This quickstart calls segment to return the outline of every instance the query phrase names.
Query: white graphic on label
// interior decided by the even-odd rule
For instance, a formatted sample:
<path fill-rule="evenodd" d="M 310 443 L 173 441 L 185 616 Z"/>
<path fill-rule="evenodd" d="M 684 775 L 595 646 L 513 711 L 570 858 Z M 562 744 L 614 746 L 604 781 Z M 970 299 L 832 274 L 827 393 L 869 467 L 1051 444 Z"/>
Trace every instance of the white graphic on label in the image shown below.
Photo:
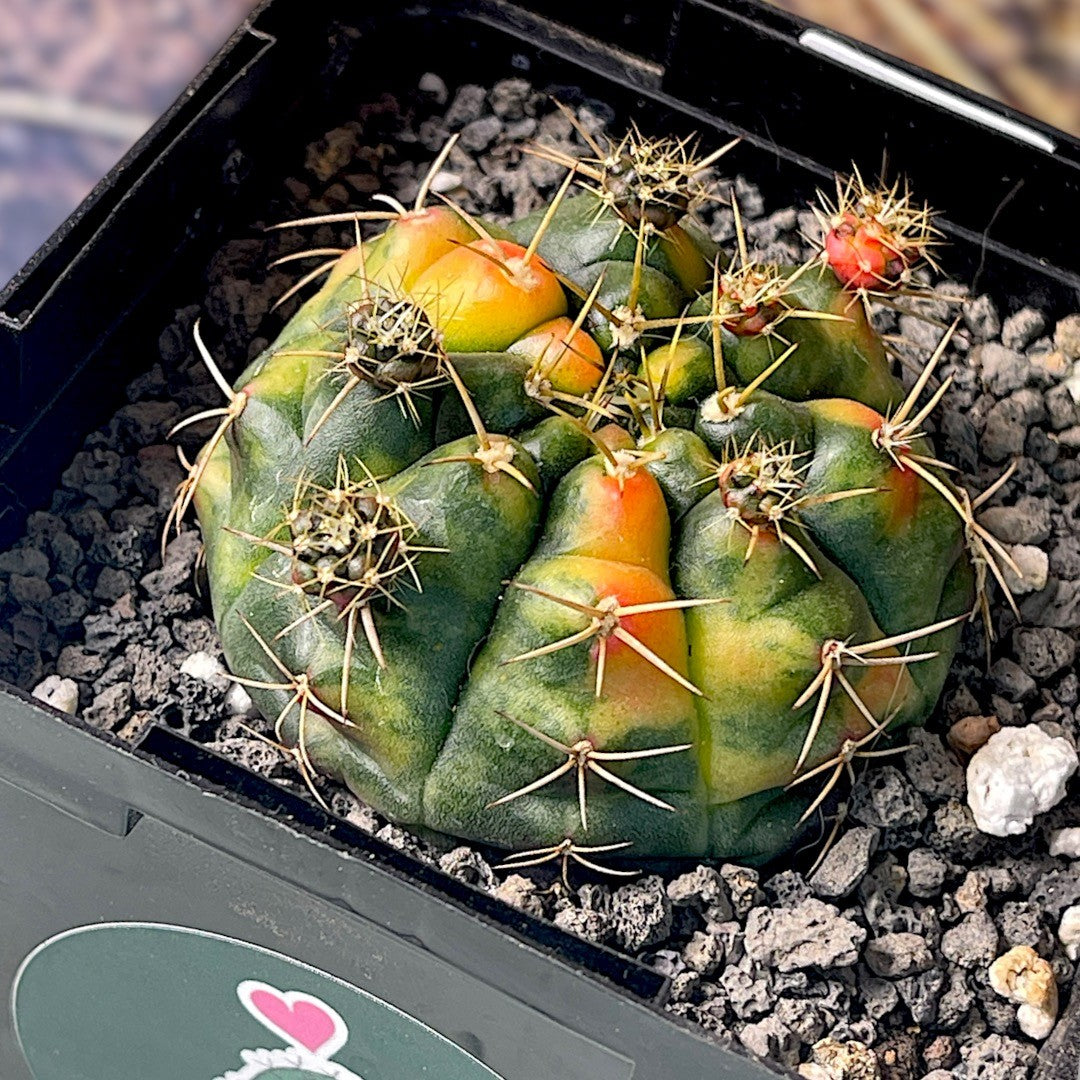
<path fill-rule="evenodd" d="M 300 991 L 283 991 L 258 980 L 244 980 L 237 987 L 237 996 L 248 1013 L 275 1035 L 289 1044 L 287 1049 L 256 1049 L 240 1051 L 244 1066 L 238 1070 L 224 1073 L 214 1080 L 256 1080 L 261 1077 L 274 1078 L 278 1076 L 297 1079 L 327 1077 L 333 1080 L 364 1080 L 356 1074 L 330 1059 L 348 1042 L 348 1027 L 338 1012 L 316 997 Z"/>

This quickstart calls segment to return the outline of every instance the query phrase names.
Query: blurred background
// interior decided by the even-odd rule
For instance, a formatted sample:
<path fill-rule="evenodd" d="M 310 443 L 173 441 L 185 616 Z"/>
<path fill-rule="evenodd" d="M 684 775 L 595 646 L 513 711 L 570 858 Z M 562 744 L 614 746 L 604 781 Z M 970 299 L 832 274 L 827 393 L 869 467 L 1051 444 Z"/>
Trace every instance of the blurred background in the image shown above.
<path fill-rule="evenodd" d="M 0 0 L 0 284 L 5 283 L 195 74 L 254 5 L 255 0 Z M 930 69 L 1080 136 L 1080 0 L 772 0 L 776 5 Z"/>
<path fill-rule="evenodd" d="M 774 5 L 866 42 L 1005 103 L 1075 135 L 1080 135 L 1080 0 L 771 0 Z"/>
<path fill-rule="evenodd" d="M 256 0 L 0 0 L 0 286 L 8 280 L 162 111 L 166 109 L 247 14 Z"/>

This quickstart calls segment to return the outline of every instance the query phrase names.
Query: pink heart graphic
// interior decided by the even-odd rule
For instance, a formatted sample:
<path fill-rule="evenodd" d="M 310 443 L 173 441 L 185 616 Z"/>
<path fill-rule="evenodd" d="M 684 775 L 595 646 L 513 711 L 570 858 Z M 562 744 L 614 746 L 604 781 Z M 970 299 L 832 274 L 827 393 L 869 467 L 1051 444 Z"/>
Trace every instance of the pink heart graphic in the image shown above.
<path fill-rule="evenodd" d="M 250 994 L 251 1009 L 291 1041 L 314 1054 L 329 1043 L 334 1042 L 338 1032 L 337 1018 L 319 1003 L 266 989 L 255 989 Z"/>

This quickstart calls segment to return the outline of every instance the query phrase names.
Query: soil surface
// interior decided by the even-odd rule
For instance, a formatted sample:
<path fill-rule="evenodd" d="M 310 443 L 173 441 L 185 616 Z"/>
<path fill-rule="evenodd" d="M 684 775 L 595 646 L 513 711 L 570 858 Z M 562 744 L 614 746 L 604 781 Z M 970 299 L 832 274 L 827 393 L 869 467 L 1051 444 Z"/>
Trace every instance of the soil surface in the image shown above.
<path fill-rule="evenodd" d="M 944 299 L 876 313 L 880 328 L 917 370 L 957 310 L 963 318 L 939 373 L 954 380 L 936 419 L 938 449 L 970 490 L 983 490 L 1015 459 L 1017 469 L 982 515 L 1026 571 L 1016 588 L 1020 624 L 997 593 L 991 607 L 996 635 L 988 670 L 982 625 L 969 626 L 940 706 L 927 729 L 911 733 L 909 750 L 864 771 L 821 824 L 816 840 L 779 871 L 704 865 L 619 883 L 573 874 L 567 891 L 553 866 L 509 874 L 468 846 L 435 846 L 380 818 L 336 784 L 320 782 L 323 797 L 348 820 L 456 876 L 574 933 L 634 955 L 671 978 L 668 1008 L 722 1040 L 817 1076 L 1009 1078 L 1053 1074 L 1072 1020 L 1062 1019 L 1045 1055 L 1017 1026 L 1017 1007 L 990 988 L 988 966 L 1012 946 L 1028 944 L 1051 963 L 1066 1007 L 1074 968 L 1057 936 L 1062 913 L 1080 900 L 1080 862 L 1049 854 L 1049 833 L 1080 822 L 1080 801 L 1069 797 L 1022 835 L 1001 839 L 979 833 L 965 799 L 965 753 L 995 726 L 1037 724 L 1074 742 L 1080 732 L 1080 687 L 1075 662 L 1080 621 L 1080 423 L 1074 367 L 1080 356 L 1080 314 L 1053 320 L 1047 313 L 938 281 Z M 492 217 L 523 215 L 551 196 L 563 170 L 521 151 L 534 138 L 579 154 L 585 147 L 546 95 L 523 79 L 450 87 L 431 73 L 413 91 L 365 105 L 286 164 L 279 197 L 248 233 L 225 242 L 173 322 L 161 328 L 157 362 L 127 387 L 127 401 L 107 426 L 89 435 L 46 510 L 31 515 L 23 541 L 0 555 L 0 674 L 96 726 L 133 739 L 150 723 L 166 724 L 261 773 L 305 792 L 291 761 L 255 733 L 270 734 L 243 691 L 223 678 L 220 645 L 198 577 L 199 535 L 191 521 L 159 556 L 160 533 L 182 471 L 166 434 L 178 420 L 219 403 L 220 394 L 192 348 L 192 325 L 198 316 L 215 357 L 234 375 L 273 338 L 298 301 L 268 310 L 299 275 L 269 262 L 287 252 L 348 242 L 351 226 L 262 233 L 263 223 L 363 206 L 380 190 L 409 203 L 426 168 L 452 131 L 461 134 L 435 188 Z M 807 208 L 766 206 L 752 180 L 717 172 L 717 192 L 737 195 L 754 253 L 787 263 L 804 258 L 817 227 Z M 613 112 L 600 102 L 577 101 L 578 114 L 592 132 L 620 134 Z M 732 211 L 719 202 L 700 211 L 716 240 L 733 243 Z M 192 458 L 211 428 L 189 427 L 176 440 Z M 718 166 L 738 165 L 737 151 Z"/>

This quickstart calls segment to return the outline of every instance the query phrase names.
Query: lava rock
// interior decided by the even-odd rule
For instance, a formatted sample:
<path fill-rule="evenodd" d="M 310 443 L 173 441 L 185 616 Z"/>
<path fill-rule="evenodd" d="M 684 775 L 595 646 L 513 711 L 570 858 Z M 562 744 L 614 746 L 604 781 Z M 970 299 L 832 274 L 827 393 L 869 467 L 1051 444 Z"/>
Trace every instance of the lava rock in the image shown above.
<path fill-rule="evenodd" d="M 437 73 L 426 72 L 421 77 L 418 83 L 418 91 L 427 96 L 437 105 L 444 105 L 448 99 L 448 89 L 444 80 Z"/>
<path fill-rule="evenodd" d="M 990 295 L 983 294 L 967 301 L 963 307 L 964 323 L 976 341 L 988 341 L 997 337 L 1002 329 L 997 307 Z"/>
<path fill-rule="evenodd" d="M 617 889 L 612 895 L 612 915 L 616 942 L 629 953 L 636 953 L 648 946 L 664 939 L 670 931 L 672 923 L 672 906 L 662 878 L 652 875 Z"/>
<path fill-rule="evenodd" d="M 131 709 L 132 697 L 132 688 L 130 682 L 119 682 L 97 694 L 89 708 L 83 714 L 83 718 L 89 726 L 105 730 L 111 730 L 121 724 L 127 717 Z"/>
<path fill-rule="evenodd" d="M 932 967 L 923 972 L 895 980 L 895 986 L 914 1023 L 921 1026 L 933 1025 L 938 1016 L 942 994 L 947 982 L 945 974 L 937 967 Z"/>
<path fill-rule="evenodd" d="M 695 932 L 683 950 L 682 957 L 688 967 L 702 976 L 710 976 L 720 967 L 724 959 L 724 947 L 722 939 L 715 934 Z"/>
<path fill-rule="evenodd" d="M 1002 657 L 995 662 L 990 673 L 995 687 L 1011 702 L 1021 702 L 1032 696 L 1037 690 L 1037 682 L 1018 663 L 1007 657 Z"/>
<path fill-rule="evenodd" d="M 962 969 L 954 967 L 949 972 L 947 989 L 940 995 L 937 1005 L 937 1014 L 934 1026 L 940 1030 L 953 1031 L 959 1029 L 970 1014 L 976 999 L 975 993 L 970 987 L 966 973 Z"/>
<path fill-rule="evenodd" d="M 912 895 L 924 899 L 928 899 L 939 895 L 949 875 L 949 863 L 937 853 L 927 848 L 917 848 L 910 852 L 907 860 L 908 880 L 908 888 Z"/>
<path fill-rule="evenodd" d="M 605 944 L 611 941 L 615 933 L 615 928 L 612 913 L 611 895 L 607 890 L 592 886 L 583 886 L 578 894 L 582 907 L 566 906 L 556 910 L 553 920 L 556 925 L 587 940 L 600 944 Z"/>
<path fill-rule="evenodd" d="M 774 1000 L 767 972 L 758 969 L 748 970 L 742 966 L 727 966 L 719 977 L 719 984 L 723 987 L 731 1007 L 736 1016 L 745 1020 L 752 1020 L 765 1014 L 771 1009 Z"/>
<path fill-rule="evenodd" d="M 854 791 L 850 813 L 853 818 L 867 825 L 890 830 L 917 828 L 925 819 L 928 812 L 925 803 L 897 767 L 885 765 L 864 774 Z"/>
<path fill-rule="evenodd" d="M 1003 399 L 992 406 L 988 412 L 980 446 L 983 455 L 988 461 L 997 463 L 1022 454 L 1024 449 L 1027 425 L 1023 410 L 1018 403 L 1011 399 Z"/>
<path fill-rule="evenodd" d="M 945 932 L 942 937 L 941 950 L 946 959 L 965 969 L 985 968 L 997 957 L 999 935 L 992 918 L 984 911 L 977 911 L 968 915 L 956 926 Z"/>
<path fill-rule="evenodd" d="M 996 921 L 1005 944 L 1009 948 L 1017 946 L 1029 946 L 1042 955 L 1046 955 L 1052 952 L 1054 942 L 1051 930 L 1044 922 L 1043 911 L 1038 905 L 1028 901 L 1009 901 L 1004 904 L 1001 912 Z"/>
<path fill-rule="evenodd" d="M 720 875 L 727 886 L 734 914 L 740 918 L 745 917 L 750 910 L 765 897 L 759 887 L 760 876 L 756 870 L 725 862 L 720 869 Z"/>
<path fill-rule="evenodd" d="M 864 951 L 864 960 L 871 971 L 884 978 L 903 978 L 926 971 L 934 965 L 933 956 L 924 938 L 914 933 L 890 933 L 874 939 L 868 942 Z"/>
<path fill-rule="evenodd" d="M 961 1048 L 962 1067 L 965 1080 L 1014 1080 L 1028 1076 L 1037 1056 L 1034 1046 L 994 1033 L 984 1039 L 971 1042 Z"/>
<path fill-rule="evenodd" d="M 747 1024 L 739 1033 L 739 1040 L 750 1052 L 779 1062 L 784 1065 L 793 1066 L 797 1064 L 799 1059 L 799 1038 L 776 1016 L 769 1016 L 758 1022 Z"/>
<path fill-rule="evenodd" d="M 444 117 L 444 122 L 447 128 L 453 132 L 482 117 L 486 104 L 487 93 L 483 87 L 475 84 L 463 84 L 457 91 Z"/>
<path fill-rule="evenodd" d="M 1025 307 L 1008 317 L 1003 324 L 1001 334 L 1003 344 L 1009 349 L 1022 349 L 1033 342 L 1046 330 L 1047 322 L 1045 314 L 1036 308 Z"/>
<path fill-rule="evenodd" d="M 1060 916 L 1067 907 L 1080 903 L 1080 865 L 1074 864 L 1065 869 L 1052 869 L 1041 875 L 1031 889 L 1028 899 L 1047 915 L 1052 918 Z"/>
<path fill-rule="evenodd" d="M 1002 397 L 1026 385 L 1030 374 L 1030 364 L 1027 358 L 1021 353 L 996 342 L 989 342 L 977 347 L 971 354 L 971 363 L 979 367 L 984 388 L 996 396 Z"/>
<path fill-rule="evenodd" d="M 693 870 L 674 879 L 667 884 L 667 893 L 670 900 L 675 907 L 687 907 L 702 911 L 710 907 L 722 921 L 731 919 L 733 914 L 724 881 L 714 867 L 701 865 Z"/>
<path fill-rule="evenodd" d="M 817 870 L 810 879 L 809 884 L 815 895 L 824 899 L 838 899 L 852 893 L 869 868 L 870 860 L 877 848 L 880 836 L 879 829 L 867 827 L 856 827 L 845 832 L 828 852 Z"/>
<path fill-rule="evenodd" d="M 438 861 L 440 869 L 461 881 L 488 890 L 492 890 L 496 883 L 495 876 L 489 864 L 476 852 L 465 846 L 459 846 L 441 856 Z"/>
<path fill-rule="evenodd" d="M 938 1035 L 922 1049 L 922 1059 L 927 1069 L 934 1070 L 946 1070 L 951 1068 L 959 1062 L 959 1052 L 954 1038 L 946 1035 Z"/>
<path fill-rule="evenodd" d="M 1043 500 L 1033 496 L 1023 496 L 1012 506 L 995 506 L 983 511 L 980 517 L 981 523 L 999 539 L 1008 544 L 1030 544 L 1037 545 L 1043 543 L 1051 535 L 1051 520 L 1049 508 Z M 1003 460 L 993 458 L 988 460 Z"/>
<path fill-rule="evenodd" d="M 946 747 L 939 736 L 920 727 L 911 731 L 907 737 L 910 748 L 904 756 L 904 764 L 907 777 L 916 790 L 928 799 L 942 800 L 954 795 L 963 788 L 963 770 L 955 757 Z"/>
<path fill-rule="evenodd" d="M 1045 680 L 1073 664 L 1077 654 L 1077 642 L 1073 637 L 1061 630 L 1050 627 L 1032 627 L 1017 629 L 1013 635 L 1013 646 L 1021 667 L 1035 680 Z"/>
<path fill-rule="evenodd" d="M 745 941 L 747 954 L 754 960 L 783 973 L 810 967 L 825 969 L 854 965 L 867 935 L 866 930 L 843 916 L 835 906 L 813 899 L 809 899 L 794 907 L 779 909 L 756 907 L 748 915 Z"/>

